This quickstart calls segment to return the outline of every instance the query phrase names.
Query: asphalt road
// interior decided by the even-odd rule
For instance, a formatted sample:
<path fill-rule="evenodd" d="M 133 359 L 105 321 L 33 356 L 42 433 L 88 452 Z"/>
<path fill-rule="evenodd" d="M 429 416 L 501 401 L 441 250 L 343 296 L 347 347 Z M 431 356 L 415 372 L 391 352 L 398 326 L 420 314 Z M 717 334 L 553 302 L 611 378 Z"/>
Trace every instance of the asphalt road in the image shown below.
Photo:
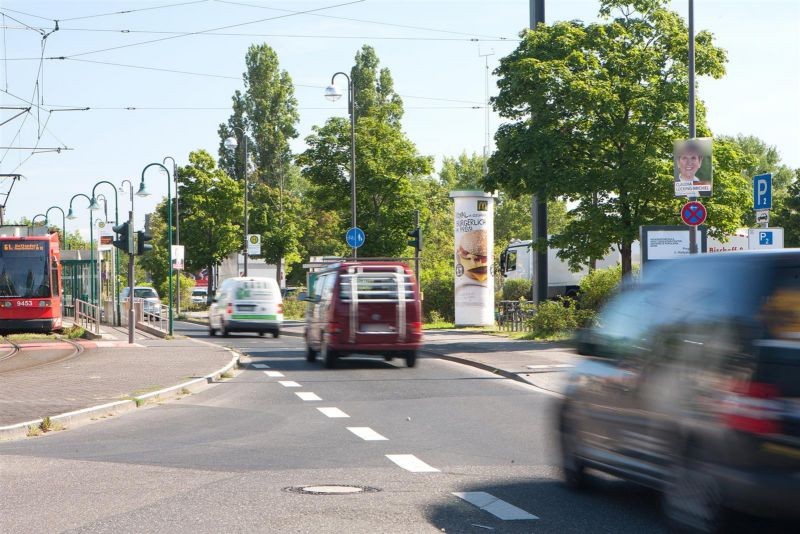
<path fill-rule="evenodd" d="M 556 399 L 531 387 L 455 363 L 425 357 L 411 370 L 399 359 L 390 363 L 374 358 L 347 358 L 333 371 L 305 361 L 302 338 L 273 338 L 245 335 L 207 339 L 204 327 L 176 322 L 176 332 L 247 351 L 255 364 L 234 378 L 198 394 L 108 420 L 35 439 L 0 444 L 0 532 L 58 531 L 79 532 L 388 532 L 663 532 L 657 495 L 625 483 L 603 478 L 586 494 L 572 494 L 559 483 L 552 419 Z M 314 485 L 366 486 L 370 491 L 341 495 L 298 494 L 294 489 Z"/>

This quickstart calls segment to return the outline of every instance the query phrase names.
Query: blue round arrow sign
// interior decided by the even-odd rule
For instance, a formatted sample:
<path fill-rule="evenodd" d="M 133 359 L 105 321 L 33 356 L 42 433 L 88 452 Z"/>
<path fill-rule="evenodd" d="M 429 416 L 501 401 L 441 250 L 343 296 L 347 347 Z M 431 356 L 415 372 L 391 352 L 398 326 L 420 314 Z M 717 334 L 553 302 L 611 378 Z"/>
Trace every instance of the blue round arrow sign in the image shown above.
<path fill-rule="evenodd" d="M 681 208 L 681 216 L 682 220 L 686 225 L 693 226 L 697 226 L 702 224 L 706 221 L 707 213 L 706 208 L 700 202 L 694 201 L 689 201 Z"/>
<path fill-rule="evenodd" d="M 365 240 L 365 235 L 362 229 L 358 227 L 352 227 L 347 230 L 346 235 L 346 244 L 352 248 L 358 248 L 364 244 Z"/>

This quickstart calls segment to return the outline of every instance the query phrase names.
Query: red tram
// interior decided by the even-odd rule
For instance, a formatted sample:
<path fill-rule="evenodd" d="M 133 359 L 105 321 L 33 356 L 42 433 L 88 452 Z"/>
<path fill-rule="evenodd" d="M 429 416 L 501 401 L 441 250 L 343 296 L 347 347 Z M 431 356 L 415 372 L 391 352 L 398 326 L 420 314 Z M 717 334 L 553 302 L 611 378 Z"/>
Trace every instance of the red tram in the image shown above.
<path fill-rule="evenodd" d="M 31 235 L 33 229 L 25 227 L 13 227 L 15 236 L 4 232 L 0 233 L 0 333 L 23 332 L 49 332 L 62 329 L 62 301 L 61 297 L 62 279 L 59 238 L 58 234 Z"/>

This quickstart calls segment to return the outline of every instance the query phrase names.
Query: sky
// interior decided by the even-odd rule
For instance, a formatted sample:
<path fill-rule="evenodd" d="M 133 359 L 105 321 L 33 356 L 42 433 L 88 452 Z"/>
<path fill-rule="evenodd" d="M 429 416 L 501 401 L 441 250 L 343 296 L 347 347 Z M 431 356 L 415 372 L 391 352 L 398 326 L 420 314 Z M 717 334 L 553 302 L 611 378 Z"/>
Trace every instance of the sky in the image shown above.
<path fill-rule="evenodd" d="M 305 136 L 331 116 L 346 116 L 346 99 L 331 104 L 322 95 L 335 71 L 350 71 L 356 51 L 365 43 L 374 46 L 383 66 L 389 68 L 406 108 L 403 129 L 422 154 L 435 156 L 438 165 L 445 156 L 484 151 L 486 60 L 491 74 L 500 58 L 514 50 L 519 33 L 529 22 L 529 0 L 318 0 L 314 1 L 230 0 L 101 0 L 3 0 L 0 6 L 2 33 L 0 64 L 0 107 L 35 105 L 28 114 L 12 118 L 19 110 L 0 109 L 0 146 L 14 149 L 0 149 L 0 173 L 22 173 L 7 202 L 6 220 L 30 218 L 54 205 L 65 209 L 76 192 L 91 195 L 93 185 L 104 179 L 118 185 L 126 178 L 138 186 L 144 166 L 170 156 L 184 166 L 191 151 L 204 148 L 216 157 L 219 140 L 216 128 L 230 116 L 231 95 L 242 86 L 245 53 L 250 44 L 266 42 L 276 50 L 282 67 L 293 77 L 301 116 L 293 151 L 303 151 Z M 800 168 L 800 0 L 700 0 L 695 3 L 695 29 L 711 31 L 728 54 L 727 76 L 719 80 L 699 78 L 698 95 L 708 106 L 708 121 L 715 135 L 753 134 L 777 147 L 785 163 Z M 598 0 L 546 0 L 546 20 L 597 20 Z M 152 196 L 135 200 L 137 227 L 167 192 L 167 176 L 157 168 L 148 169 L 145 179 Z M 76 198 L 73 205 L 78 220 L 67 222 L 67 230 L 88 235 L 89 218 L 86 199 Z M 95 189 L 109 198 L 109 219 L 114 219 L 113 188 L 103 183 Z M 130 207 L 128 188 L 119 195 L 120 218 L 125 218 Z M 673 1 L 673 8 L 686 17 L 688 0 Z M 492 113 L 488 124 L 492 134 L 501 120 Z M 51 210 L 50 224 L 61 224 L 60 212 Z M 495 77 L 489 74 L 490 96 L 496 94 Z M 0 194 L 9 189 L 7 180 L 0 182 Z"/>

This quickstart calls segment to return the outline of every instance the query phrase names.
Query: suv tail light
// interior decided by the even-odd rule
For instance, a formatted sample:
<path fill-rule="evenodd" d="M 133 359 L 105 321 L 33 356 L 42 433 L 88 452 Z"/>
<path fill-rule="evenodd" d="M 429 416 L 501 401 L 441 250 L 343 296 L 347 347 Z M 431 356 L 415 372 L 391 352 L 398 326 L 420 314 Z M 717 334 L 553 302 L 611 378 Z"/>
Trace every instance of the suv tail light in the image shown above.
<path fill-rule="evenodd" d="M 772 434 L 781 432 L 780 416 L 781 404 L 779 400 L 780 392 L 776 385 L 764 383 L 743 381 L 735 383 L 731 391 L 724 399 L 722 405 L 722 418 L 729 428 L 754 434 Z"/>
<path fill-rule="evenodd" d="M 341 333 L 342 331 L 341 325 L 335 322 L 329 322 L 328 324 L 327 331 L 328 333 L 337 334 Z"/>

